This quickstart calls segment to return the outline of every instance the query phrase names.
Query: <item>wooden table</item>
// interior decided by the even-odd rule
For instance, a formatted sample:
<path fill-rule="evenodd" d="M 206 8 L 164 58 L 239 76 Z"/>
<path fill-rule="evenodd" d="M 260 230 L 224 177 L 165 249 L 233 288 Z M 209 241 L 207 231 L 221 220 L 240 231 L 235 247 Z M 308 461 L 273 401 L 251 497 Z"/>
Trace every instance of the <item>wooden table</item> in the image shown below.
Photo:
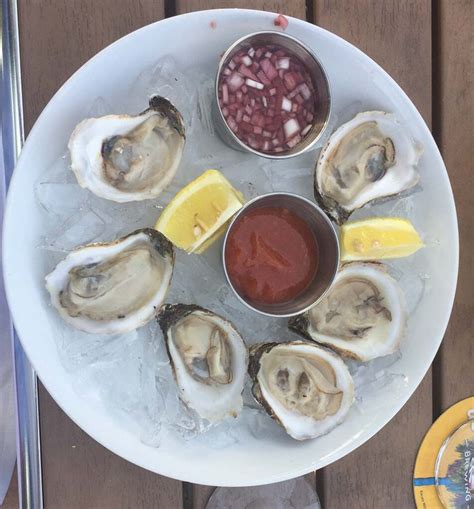
<path fill-rule="evenodd" d="M 411 479 L 415 456 L 421 439 L 435 417 L 453 403 L 474 393 L 474 341 L 472 337 L 474 308 L 472 268 L 474 264 L 473 221 L 474 214 L 473 147 L 474 0 L 205 0 L 19 0 L 19 12 L 25 120 L 27 132 L 43 108 L 61 84 L 80 66 L 102 48 L 127 33 L 162 18 L 195 10 L 222 7 L 246 7 L 285 13 L 309 21 L 332 31 L 359 47 L 389 72 L 412 99 L 431 128 L 445 160 L 455 194 L 460 228 L 461 246 L 460 275 L 456 301 L 449 327 L 433 366 L 411 399 L 393 420 L 370 441 L 345 458 L 311 476 L 325 508 L 413 508 Z M 123 460 L 97 444 L 67 418 L 45 390 L 40 389 L 40 400 L 45 508 L 203 508 L 213 488 L 186 484 L 150 473 Z M 4 507 L 17 507 L 15 481 Z"/>

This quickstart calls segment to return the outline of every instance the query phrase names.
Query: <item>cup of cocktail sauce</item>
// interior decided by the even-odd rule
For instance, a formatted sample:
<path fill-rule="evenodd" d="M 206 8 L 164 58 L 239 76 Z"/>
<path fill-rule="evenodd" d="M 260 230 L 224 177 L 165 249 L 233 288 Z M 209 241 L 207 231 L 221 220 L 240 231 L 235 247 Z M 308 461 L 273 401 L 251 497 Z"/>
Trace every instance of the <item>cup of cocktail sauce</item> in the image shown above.
<path fill-rule="evenodd" d="M 321 136 L 328 123 L 331 104 L 330 86 L 324 68 L 313 52 L 299 40 L 286 34 L 274 31 L 264 31 L 250 34 L 234 42 L 223 55 L 218 66 L 215 85 L 215 100 L 213 106 L 213 119 L 219 136 L 233 148 L 269 158 L 280 159 L 296 156 L 311 148 Z"/>
<path fill-rule="evenodd" d="M 281 192 L 262 195 L 247 203 L 237 214 L 229 225 L 223 244 L 223 266 L 229 284 L 240 300 L 250 308 L 262 314 L 278 317 L 287 317 L 303 313 L 321 299 L 333 282 L 339 265 L 339 244 L 337 234 L 331 222 L 325 214 L 316 204 L 305 198 L 294 194 Z"/>

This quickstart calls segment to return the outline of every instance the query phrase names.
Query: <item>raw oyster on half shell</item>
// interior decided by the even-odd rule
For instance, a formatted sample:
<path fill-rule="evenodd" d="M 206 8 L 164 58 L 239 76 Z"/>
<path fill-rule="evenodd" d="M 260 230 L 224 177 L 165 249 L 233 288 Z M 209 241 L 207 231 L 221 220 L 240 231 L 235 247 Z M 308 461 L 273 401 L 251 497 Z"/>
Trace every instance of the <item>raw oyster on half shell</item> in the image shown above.
<path fill-rule="evenodd" d="M 404 333 L 406 325 L 405 299 L 401 289 L 396 281 L 391 277 L 383 264 L 371 262 L 361 263 L 353 262 L 344 265 L 337 274 L 332 286 L 321 300 L 308 311 L 289 320 L 289 328 L 304 337 L 333 349 L 343 356 L 362 361 L 366 361 L 395 352 Z"/>
<path fill-rule="evenodd" d="M 189 407 L 196 411 L 200 417 L 212 423 L 220 421 L 229 416 L 237 417 L 243 406 L 242 394 L 247 367 L 247 350 L 242 338 L 231 323 L 213 312 L 196 305 L 178 304 L 170 305 L 166 304 L 160 310 L 156 318 L 162 330 L 181 400 Z"/>
<path fill-rule="evenodd" d="M 321 151 L 315 170 L 314 185 L 315 198 L 319 205 L 339 224 L 344 223 L 353 211 L 376 199 L 396 195 L 416 185 L 419 179 L 419 175 L 416 169 L 421 152 L 421 148 L 405 131 L 404 127 L 398 122 L 393 114 L 380 111 L 361 112 L 333 133 Z"/>
<path fill-rule="evenodd" d="M 253 346 L 250 350 L 249 373 L 253 382 L 252 391 L 255 398 L 264 408 L 286 431 L 289 435 L 298 440 L 313 439 L 328 432 L 344 420 L 354 400 L 354 384 L 348 369 L 340 357 L 331 351 L 309 342 L 293 341 L 286 343 L 266 343 Z"/>
<path fill-rule="evenodd" d="M 116 241 L 91 244 L 74 249 L 46 278 L 46 287 L 50 294 L 52 303 L 66 322 L 78 329 L 89 333 L 106 334 L 116 334 L 128 332 L 145 324 L 154 317 L 156 310 L 164 300 L 171 280 L 174 264 L 173 245 L 158 231 L 149 228 L 136 231 Z"/>
<path fill-rule="evenodd" d="M 97 118 L 88 118 L 79 123 L 70 137 L 68 146 L 71 158 L 71 167 L 80 185 L 100 197 L 117 202 L 137 201 L 155 198 L 165 189 L 175 175 L 181 159 L 185 142 L 185 131 L 183 118 L 177 109 L 165 98 L 153 95 L 149 102 L 149 108 L 137 115 L 108 115 Z"/>

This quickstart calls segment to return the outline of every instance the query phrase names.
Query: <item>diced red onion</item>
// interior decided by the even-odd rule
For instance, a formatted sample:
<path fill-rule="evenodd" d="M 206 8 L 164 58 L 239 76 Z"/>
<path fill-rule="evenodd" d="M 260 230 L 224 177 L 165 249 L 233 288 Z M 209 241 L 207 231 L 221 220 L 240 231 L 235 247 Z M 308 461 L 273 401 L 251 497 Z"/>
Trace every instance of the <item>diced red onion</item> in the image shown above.
<path fill-rule="evenodd" d="M 297 83 L 295 76 L 292 72 L 288 72 L 284 74 L 283 78 L 285 85 L 288 90 L 292 90 L 296 87 Z"/>
<path fill-rule="evenodd" d="M 271 61 L 267 58 L 262 60 L 260 64 L 263 71 L 270 81 L 274 80 L 278 75 L 278 72 L 273 65 Z"/>
<path fill-rule="evenodd" d="M 300 135 L 297 135 L 292 138 L 292 139 L 287 142 L 287 146 L 290 148 L 292 148 L 298 144 L 301 140 L 302 139 Z"/>
<path fill-rule="evenodd" d="M 265 85 L 270 85 L 271 83 L 271 82 L 268 78 L 263 71 L 259 71 L 257 74 L 257 76 L 261 82 Z"/>
<path fill-rule="evenodd" d="M 276 64 L 276 68 L 286 70 L 290 68 L 290 59 L 287 57 L 283 58 L 281 58 L 277 60 Z"/>
<path fill-rule="evenodd" d="M 245 81 L 246 85 L 260 90 L 264 88 L 264 85 L 261 83 L 257 81 L 252 80 L 254 79 L 247 78 Z"/>
<path fill-rule="evenodd" d="M 253 63 L 251 58 L 247 55 L 246 55 L 242 57 L 242 60 L 241 60 L 244 65 L 248 67 L 249 66 Z"/>
<path fill-rule="evenodd" d="M 249 68 L 244 66 L 245 65 L 241 65 L 239 68 L 239 72 L 244 76 L 252 80 L 257 81 L 257 77 L 256 76 Z"/>
<path fill-rule="evenodd" d="M 232 116 L 230 116 L 226 118 L 227 123 L 231 129 L 231 130 L 235 131 L 237 128 L 237 124 L 235 120 Z"/>
<path fill-rule="evenodd" d="M 222 87 L 222 102 L 226 105 L 229 101 L 228 87 L 225 83 Z"/>
<path fill-rule="evenodd" d="M 236 91 L 241 87 L 244 82 L 244 78 L 236 72 L 235 72 L 227 79 L 227 84 L 231 91 L 234 92 Z M 223 91 L 226 86 L 225 83 L 222 87 Z"/>
<path fill-rule="evenodd" d="M 289 119 L 283 124 L 286 139 L 288 140 L 300 131 L 300 127 L 296 119 Z"/>
<path fill-rule="evenodd" d="M 284 48 L 267 45 L 262 45 L 239 50 L 222 70 L 218 91 L 218 99 L 224 117 L 230 129 L 245 143 L 256 150 L 273 153 L 283 152 L 296 146 L 311 130 L 316 107 L 317 93 L 307 69 L 301 60 Z"/>
<path fill-rule="evenodd" d="M 283 97 L 282 100 L 281 109 L 288 112 L 291 112 L 292 108 L 292 102 L 288 99 L 285 97 Z"/>
<path fill-rule="evenodd" d="M 288 24 L 288 19 L 283 15 L 279 14 L 275 19 L 274 21 L 274 25 L 277 26 L 281 27 L 284 31 L 287 28 Z"/>
<path fill-rule="evenodd" d="M 303 83 L 299 85 L 299 90 L 304 99 L 306 100 L 310 99 L 311 95 L 311 91 L 307 84 L 305 83 Z"/>
<path fill-rule="evenodd" d="M 284 135 L 283 128 L 279 128 L 281 129 L 278 129 L 277 137 L 280 144 L 281 146 L 284 143 L 285 139 Z"/>
<path fill-rule="evenodd" d="M 253 127 L 250 123 L 243 121 L 239 123 L 241 129 L 246 132 L 253 133 Z"/>
<path fill-rule="evenodd" d="M 290 99 L 292 99 L 297 96 L 299 91 L 298 88 L 295 88 L 294 90 L 289 93 L 288 93 L 287 97 Z"/>

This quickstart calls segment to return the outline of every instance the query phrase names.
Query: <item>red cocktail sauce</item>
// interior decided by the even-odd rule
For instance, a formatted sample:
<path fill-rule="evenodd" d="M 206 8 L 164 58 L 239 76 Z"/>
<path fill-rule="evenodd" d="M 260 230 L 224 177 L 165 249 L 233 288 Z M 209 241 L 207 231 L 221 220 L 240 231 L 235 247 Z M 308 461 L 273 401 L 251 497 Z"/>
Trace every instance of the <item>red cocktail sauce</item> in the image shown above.
<path fill-rule="evenodd" d="M 236 291 L 246 300 L 252 302 L 270 304 L 288 302 L 303 292 L 315 276 L 318 265 L 318 247 L 316 239 L 310 228 L 304 220 L 286 208 L 282 207 L 264 207 L 252 210 L 238 218 L 231 228 L 226 243 L 225 258 L 228 275 Z"/>

